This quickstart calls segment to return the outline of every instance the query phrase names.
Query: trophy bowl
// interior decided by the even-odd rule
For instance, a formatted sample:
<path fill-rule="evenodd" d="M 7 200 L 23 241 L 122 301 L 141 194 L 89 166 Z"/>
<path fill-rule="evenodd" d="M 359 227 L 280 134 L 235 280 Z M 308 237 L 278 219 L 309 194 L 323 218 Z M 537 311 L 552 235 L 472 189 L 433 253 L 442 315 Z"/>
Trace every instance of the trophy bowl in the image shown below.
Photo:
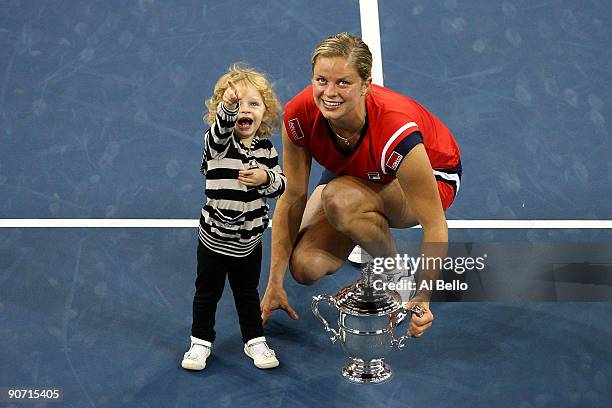
<path fill-rule="evenodd" d="M 391 367 L 383 361 L 393 347 L 403 350 L 405 340 L 409 337 L 405 335 L 395 339 L 394 331 L 398 324 L 411 312 L 423 315 L 423 309 L 416 305 L 409 309 L 403 307 L 400 295 L 396 291 L 376 289 L 372 282 L 371 268 L 367 266 L 363 269 L 364 277 L 352 284 L 343 288 L 334 296 L 324 294 L 313 297 L 311 308 L 314 314 L 322 323 L 326 331 L 332 333 L 330 340 L 334 343 L 339 340 L 343 351 L 351 359 L 341 370 L 343 377 L 349 381 L 356 383 L 380 383 L 389 379 L 392 374 Z M 319 302 L 325 302 L 336 308 L 338 313 L 338 330 L 332 328 L 328 322 L 321 314 L 319 310 Z"/>

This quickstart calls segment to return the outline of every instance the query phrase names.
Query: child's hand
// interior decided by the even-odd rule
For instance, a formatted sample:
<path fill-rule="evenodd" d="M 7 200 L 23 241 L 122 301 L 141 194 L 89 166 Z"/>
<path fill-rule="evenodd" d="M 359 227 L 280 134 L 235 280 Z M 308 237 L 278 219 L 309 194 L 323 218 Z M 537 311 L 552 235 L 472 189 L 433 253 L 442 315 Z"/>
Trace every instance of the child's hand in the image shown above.
<path fill-rule="evenodd" d="M 242 96 L 240 91 L 231 80 L 228 83 L 228 87 L 225 91 L 223 95 L 223 99 L 224 105 L 227 109 L 232 110 L 236 110 L 236 104 L 241 100 Z"/>
<path fill-rule="evenodd" d="M 268 178 L 268 174 L 265 170 L 257 168 L 253 168 L 255 169 L 241 170 L 240 169 L 238 178 L 239 182 L 249 187 L 254 187 L 259 186 L 265 184 L 269 182 Z"/>

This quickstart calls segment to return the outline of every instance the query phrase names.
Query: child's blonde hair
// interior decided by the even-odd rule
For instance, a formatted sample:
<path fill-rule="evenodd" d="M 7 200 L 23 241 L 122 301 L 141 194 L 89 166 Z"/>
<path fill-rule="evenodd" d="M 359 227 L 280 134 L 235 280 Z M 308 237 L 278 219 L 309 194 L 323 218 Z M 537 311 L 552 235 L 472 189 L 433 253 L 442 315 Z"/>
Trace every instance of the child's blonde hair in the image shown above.
<path fill-rule="evenodd" d="M 228 72 L 221 76 L 215 85 L 212 97 L 205 102 L 208 112 L 204 119 L 210 125 L 215 123 L 217 108 L 222 99 L 224 93 L 229 86 L 228 81 L 232 81 L 237 87 L 243 87 L 247 85 L 251 85 L 258 90 L 262 97 L 266 110 L 260 126 L 255 134 L 260 137 L 267 137 L 280 127 L 280 117 L 281 105 L 275 95 L 271 85 L 263 74 L 240 64 L 232 64 L 229 68 Z"/>

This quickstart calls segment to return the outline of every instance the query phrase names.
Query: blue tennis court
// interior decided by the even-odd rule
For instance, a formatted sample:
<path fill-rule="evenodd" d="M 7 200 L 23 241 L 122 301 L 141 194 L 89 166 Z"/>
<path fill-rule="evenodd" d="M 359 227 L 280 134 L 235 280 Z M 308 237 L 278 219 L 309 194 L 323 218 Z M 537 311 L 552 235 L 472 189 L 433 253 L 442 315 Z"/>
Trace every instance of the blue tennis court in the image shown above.
<path fill-rule="evenodd" d="M 610 4 L 599 1 L 415 1 L 379 0 L 377 21 L 362 19 L 359 1 L 266 1 L 258 3 L 178 1 L 84 2 L 4 0 L 0 5 L 0 240 L 0 389 L 61 389 L 62 401 L 0 399 L 5 406 L 120 407 L 316 407 L 608 407 L 612 401 L 612 289 L 611 268 L 612 173 L 610 137 L 612 66 Z M 310 52 L 323 37 L 343 31 L 361 35 L 363 25 L 379 25 L 384 85 L 418 100 L 451 127 L 461 147 L 464 172 L 460 193 L 448 213 L 451 241 L 486 249 L 520 247 L 512 263 L 501 256 L 494 272 L 477 277 L 484 289 L 507 287 L 534 273 L 524 253 L 559 267 L 545 277 L 546 289 L 533 295 L 514 290 L 509 296 L 434 304 L 435 322 L 426 335 L 386 359 L 395 371 L 391 381 L 376 385 L 356 385 L 343 380 L 339 370 L 348 360 L 309 310 L 313 294 L 333 294 L 356 279 L 360 272 L 349 264 L 313 286 L 300 286 L 288 277 L 285 289 L 301 319 L 294 321 L 277 311 L 264 329 L 282 364 L 274 370 L 259 371 L 244 354 L 234 302 L 227 286 L 217 313 L 217 340 L 205 371 L 188 373 L 179 364 L 189 342 L 196 265 L 197 221 L 203 201 L 204 180 L 199 172 L 202 148 L 204 100 L 209 97 L 215 82 L 232 62 L 245 61 L 268 74 L 283 104 L 310 82 Z M 552 227 L 495 228 L 488 221 L 558 220 Z M 418 243 L 420 229 L 393 231 L 401 248 Z M 269 267 L 270 231 L 265 233 L 260 295 L 265 289 Z M 118 220 L 111 228 L 65 226 L 74 220 Z M 129 219 L 167 220 L 166 226 L 136 228 L 120 222 Z M 36 219 L 56 219 L 55 227 L 37 225 Z M 280 151 L 280 135 L 270 137 Z M 568 220 L 584 221 L 565 229 Z M 335 311 L 322 309 L 331 321 Z"/>

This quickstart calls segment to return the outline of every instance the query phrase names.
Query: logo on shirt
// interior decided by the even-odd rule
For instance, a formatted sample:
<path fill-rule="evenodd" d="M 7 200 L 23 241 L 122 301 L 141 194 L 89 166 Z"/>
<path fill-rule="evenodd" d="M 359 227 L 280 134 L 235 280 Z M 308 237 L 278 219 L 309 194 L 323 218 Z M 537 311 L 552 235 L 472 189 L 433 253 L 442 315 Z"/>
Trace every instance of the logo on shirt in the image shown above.
<path fill-rule="evenodd" d="M 380 180 L 381 178 L 379 173 L 377 172 L 367 172 L 368 179 L 371 180 Z"/>
<path fill-rule="evenodd" d="M 294 140 L 298 140 L 303 138 L 304 134 L 301 128 L 298 118 L 293 118 L 288 121 L 289 128 L 292 136 Z"/>
<path fill-rule="evenodd" d="M 386 163 L 386 166 L 391 169 L 395 171 L 397 169 L 403 158 L 403 155 L 400 154 L 395 151 L 393 151 L 391 155 L 389 157 Z"/>

